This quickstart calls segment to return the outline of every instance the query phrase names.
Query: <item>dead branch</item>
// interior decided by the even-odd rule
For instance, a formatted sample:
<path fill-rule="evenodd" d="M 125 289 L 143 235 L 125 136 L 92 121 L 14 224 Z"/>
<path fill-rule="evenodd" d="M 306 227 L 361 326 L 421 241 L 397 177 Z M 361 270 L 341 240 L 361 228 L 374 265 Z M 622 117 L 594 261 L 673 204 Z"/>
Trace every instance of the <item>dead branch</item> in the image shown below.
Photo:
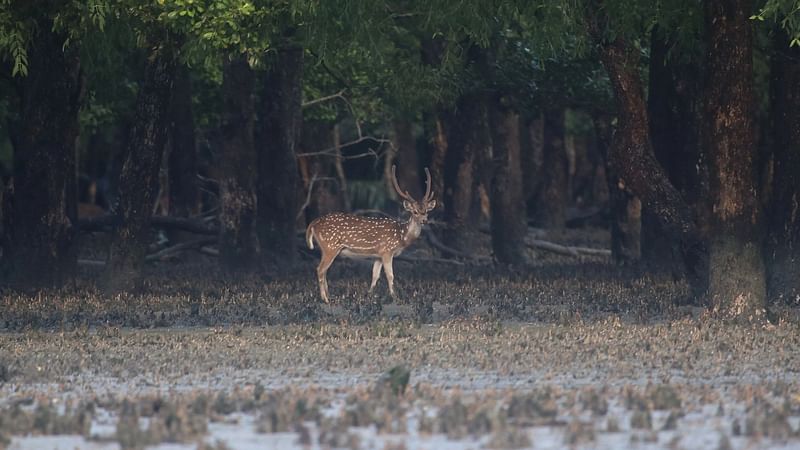
<path fill-rule="evenodd" d="M 313 192 L 314 185 L 317 180 L 317 173 L 314 173 L 312 177 L 309 182 L 307 195 L 304 202 L 301 206 L 296 217 L 296 221 L 300 219 L 306 209 L 310 204 Z"/>
<path fill-rule="evenodd" d="M 359 134 L 359 137 L 351 141 L 344 143 L 315 152 L 297 153 L 295 157 L 325 156 L 329 156 L 344 160 L 355 159 L 370 156 L 377 158 L 381 155 L 379 153 L 372 149 L 356 155 L 344 156 L 340 153 L 340 148 L 358 144 L 367 140 L 382 144 L 389 142 L 389 140 L 383 138 L 379 138 L 369 135 L 363 136 Z"/>
<path fill-rule="evenodd" d="M 344 88 L 338 92 L 334 94 L 322 97 L 305 102 L 300 105 L 304 108 L 309 107 L 313 105 L 335 99 L 347 100 L 343 97 L 344 92 Z"/>

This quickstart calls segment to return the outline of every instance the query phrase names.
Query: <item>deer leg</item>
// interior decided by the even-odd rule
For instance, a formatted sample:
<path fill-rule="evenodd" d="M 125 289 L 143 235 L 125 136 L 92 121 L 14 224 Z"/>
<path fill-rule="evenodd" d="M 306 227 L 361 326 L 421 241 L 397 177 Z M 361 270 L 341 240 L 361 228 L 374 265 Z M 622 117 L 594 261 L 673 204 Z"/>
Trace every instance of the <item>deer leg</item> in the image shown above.
<path fill-rule="evenodd" d="M 393 285 L 394 277 L 392 264 L 394 256 L 390 255 L 382 258 L 382 262 L 384 270 L 387 280 L 389 288 L 389 292 L 392 298 L 396 300 L 397 298 Z"/>
<path fill-rule="evenodd" d="M 317 271 L 321 297 L 326 303 L 330 303 L 329 297 L 327 279 L 326 275 L 327 271 L 338 254 L 338 252 L 331 252 L 329 253 L 323 252 L 322 257 L 318 266 Z"/>
<path fill-rule="evenodd" d="M 368 292 L 372 292 L 376 285 L 379 279 L 381 270 L 383 265 L 380 259 L 376 259 L 373 264 L 372 273 L 372 279 L 370 287 Z"/>

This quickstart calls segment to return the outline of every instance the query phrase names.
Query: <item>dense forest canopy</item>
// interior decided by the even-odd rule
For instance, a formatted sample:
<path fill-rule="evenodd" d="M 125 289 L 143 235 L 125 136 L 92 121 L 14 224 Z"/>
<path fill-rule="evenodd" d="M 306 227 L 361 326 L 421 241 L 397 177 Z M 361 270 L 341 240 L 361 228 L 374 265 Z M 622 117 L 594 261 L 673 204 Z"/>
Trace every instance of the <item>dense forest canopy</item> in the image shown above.
<path fill-rule="evenodd" d="M 110 290 L 136 289 L 144 263 L 152 259 L 153 229 L 166 229 L 180 248 L 207 249 L 225 270 L 281 272 L 300 256 L 300 229 L 326 212 L 392 208 L 395 193 L 387 182 L 391 165 L 398 165 L 397 179 L 417 199 L 424 189 L 423 167 L 430 167 L 435 195 L 442 205 L 432 235 L 444 258 L 469 259 L 473 239 L 487 223 L 496 264 L 526 267 L 525 238 L 531 226 L 555 229 L 586 224 L 611 228 L 611 256 L 616 263 L 678 273 L 691 285 L 691 302 L 712 306 L 723 317 L 762 321 L 770 301 L 800 302 L 800 65 L 800 9 L 793 0 L 625 1 L 616 0 L 474 1 L 150 0 L 0 0 L 0 169 L 3 174 L 0 277 L 12 285 L 57 285 L 76 275 L 78 235 L 88 232 L 111 232 L 101 284 Z"/>

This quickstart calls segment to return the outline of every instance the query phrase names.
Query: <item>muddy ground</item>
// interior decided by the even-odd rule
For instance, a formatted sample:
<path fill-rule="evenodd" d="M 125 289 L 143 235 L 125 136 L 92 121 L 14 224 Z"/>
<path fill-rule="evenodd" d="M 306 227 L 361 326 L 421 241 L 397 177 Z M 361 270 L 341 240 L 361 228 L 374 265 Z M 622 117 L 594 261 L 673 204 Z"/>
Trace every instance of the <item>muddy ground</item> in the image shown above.
<path fill-rule="evenodd" d="M 0 307 L 0 448 L 22 449 L 203 448 L 663 448 L 800 448 L 800 322 L 797 304 L 771 305 L 773 323 L 760 326 L 723 324 L 701 306 L 686 305 L 687 285 L 671 273 L 645 274 L 635 268 L 619 269 L 600 257 L 569 258 L 537 252 L 530 268 L 509 271 L 483 263 L 458 265 L 433 262 L 397 262 L 394 267 L 401 300 L 389 301 L 383 281 L 376 295 L 366 295 L 370 266 L 362 263 L 337 261 L 329 273 L 333 305 L 323 307 L 318 300 L 311 257 L 292 273 L 233 276 L 217 272 L 211 259 L 194 255 L 149 266 L 147 286 L 138 294 L 106 295 L 94 288 L 98 269 L 86 268 L 76 284 L 62 290 L 31 293 L 3 291 Z M 602 235 L 566 234 L 559 242 L 601 247 Z M 424 259 L 433 254 L 421 244 L 410 256 Z"/>

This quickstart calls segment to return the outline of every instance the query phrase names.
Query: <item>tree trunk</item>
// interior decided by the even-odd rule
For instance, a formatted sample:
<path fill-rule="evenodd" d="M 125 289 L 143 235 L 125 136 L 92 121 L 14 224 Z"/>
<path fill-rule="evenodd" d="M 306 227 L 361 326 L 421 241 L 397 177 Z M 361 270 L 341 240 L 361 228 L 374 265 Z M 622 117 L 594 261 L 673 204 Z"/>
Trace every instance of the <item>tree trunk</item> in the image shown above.
<path fill-rule="evenodd" d="M 699 124 L 703 121 L 699 114 L 700 96 L 700 75 L 695 64 L 682 63 L 676 56 L 668 57 L 668 50 L 673 43 L 657 28 L 652 31 L 649 73 L 648 109 L 651 137 L 656 158 L 664 169 L 668 178 L 692 209 L 697 212 L 697 220 L 704 216 L 700 209 L 707 204 L 699 199 L 704 198 L 701 176 L 705 171 L 699 170 L 703 165 L 700 157 L 699 134 Z M 677 242 L 662 238 L 663 234 L 653 213 L 645 209 L 642 218 L 642 251 L 644 259 L 651 265 L 681 270 L 682 263 Z"/>
<path fill-rule="evenodd" d="M 425 134 L 428 140 L 428 154 L 430 154 L 430 163 L 429 167 L 432 177 L 432 188 L 435 194 L 436 198 L 443 199 L 444 193 L 444 170 L 445 160 L 448 148 L 447 135 L 445 120 L 440 110 L 433 113 L 423 113 L 425 128 Z"/>
<path fill-rule="evenodd" d="M 19 79 L 19 91 L 21 95 L 21 111 L 14 151 L 15 171 L 13 197 L 8 209 L 6 241 L 2 259 L 2 271 L 11 283 L 24 286 L 47 285 L 62 282 L 71 275 L 76 265 L 76 253 L 72 245 L 74 232 L 73 224 L 77 217 L 76 140 L 79 131 L 78 116 L 81 100 L 81 77 L 78 50 L 73 46 L 63 48 L 66 35 L 52 32 L 52 20 L 40 18 L 37 22 L 39 33 L 30 42 L 28 75 Z"/>
<path fill-rule="evenodd" d="M 713 207 L 711 227 L 709 296 L 716 310 L 724 317 L 748 320 L 760 320 L 763 316 L 766 291 L 765 272 L 760 239 L 760 212 L 756 187 L 754 163 L 755 143 L 752 51 L 751 2 L 746 0 L 709 0 L 706 4 L 706 21 L 708 29 L 707 73 L 704 111 L 705 115 L 703 135 L 711 164 L 710 188 Z"/>
<path fill-rule="evenodd" d="M 775 39 L 771 70 L 772 112 L 774 143 L 773 189 L 766 258 L 768 273 L 767 285 L 769 298 L 773 300 L 781 300 L 797 305 L 800 301 L 800 213 L 800 131 L 800 48 L 788 46 L 789 38 L 783 33 L 778 33 Z"/>
<path fill-rule="evenodd" d="M 531 119 L 521 118 L 520 128 L 521 148 L 521 161 L 523 177 L 523 193 L 525 201 L 532 213 L 535 208 L 535 204 L 541 185 L 541 171 L 543 163 L 543 155 L 544 121 L 541 114 Z"/>
<path fill-rule="evenodd" d="M 255 189 L 257 160 L 254 138 L 254 97 L 255 75 L 244 56 L 240 54 L 233 59 L 226 61 L 224 66 L 222 91 L 224 102 L 222 132 L 223 137 L 220 184 L 221 204 L 219 248 L 220 248 L 220 266 L 229 271 L 242 270 L 246 271 L 255 269 L 258 262 L 259 247 L 256 232 L 257 206 L 257 198 Z"/>
<path fill-rule="evenodd" d="M 543 115 L 543 161 L 541 173 L 543 180 L 542 188 L 539 192 L 536 211 L 537 221 L 545 228 L 560 230 L 565 227 L 567 201 L 569 197 L 569 161 L 565 146 L 565 126 L 564 122 L 565 111 L 562 107 L 553 109 L 546 109 Z"/>
<path fill-rule="evenodd" d="M 332 212 L 345 210 L 344 192 L 341 188 L 336 166 L 338 158 L 333 155 L 316 155 L 304 157 L 300 160 L 305 192 L 312 188 L 305 211 L 306 223 L 310 223 L 313 219 Z M 320 121 L 312 121 L 303 123 L 303 135 L 301 141 L 303 152 L 314 152 L 322 149 L 335 147 L 333 125 Z"/>
<path fill-rule="evenodd" d="M 448 150 L 445 156 L 443 171 L 444 191 L 443 199 L 444 207 L 444 219 L 447 225 L 447 232 L 443 234 L 444 243 L 451 248 L 463 252 L 470 252 L 474 229 L 470 215 L 475 187 L 474 178 L 476 174 L 474 163 L 481 144 L 481 129 L 486 126 L 484 104 L 480 96 L 474 95 L 463 95 L 459 100 L 455 111 L 448 115 Z"/>
<path fill-rule="evenodd" d="M 648 118 L 642 85 L 638 71 L 637 56 L 620 37 L 607 42 L 600 29 L 594 28 L 600 21 L 595 17 L 589 17 L 590 31 L 600 48 L 601 60 L 609 75 L 616 101 L 619 121 L 609 153 L 609 159 L 619 173 L 620 186 L 640 198 L 644 206 L 654 212 L 667 238 L 676 239 L 679 243 L 693 297 L 698 300 L 705 292 L 707 284 L 707 252 L 694 221 L 692 212 L 673 185 L 669 181 L 655 157 L 650 140 Z"/>
<path fill-rule="evenodd" d="M 272 60 L 264 81 L 260 116 L 261 124 L 260 149 L 258 153 L 258 235 L 264 262 L 274 267 L 286 267 L 286 263 L 293 263 L 296 257 L 296 218 L 300 206 L 298 202 L 299 180 L 295 148 L 299 137 L 302 120 L 301 100 L 302 96 L 303 49 L 298 46 L 280 48 Z"/>
<path fill-rule="evenodd" d="M 121 175 L 116 213 L 120 216 L 122 223 L 113 233 L 108 255 L 106 287 L 112 290 L 130 289 L 138 285 L 149 242 L 149 225 L 156 198 L 163 152 L 168 132 L 168 116 L 176 65 L 176 57 L 169 43 L 149 45 L 150 53 L 146 59 L 144 79 L 137 97 L 134 121 L 128 142 L 126 156 Z"/>
<path fill-rule="evenodd" d="M 406 190 L 416 199 L 421 199 L 423 195 L 422 184 L 416 145 L 416 141 L 414 137 L 412 123 L 404 119 L 395 119 L 393 122 L 395 154 L 394 155 L 394 161 L 397 166 L 397 175 L 398 181 L 401 187 Z M 389 187 L 389 191 L 394 195 L 393 188 Z"/>
<path fill-rule="evenodd" d="M 492 139 L 494 174 L 491 189 L 491 221 L 492 245 L 496 259 L 501 263 L 512 265 L 523 265 L 527 262 L 524 251 L 527 228 L 525 216 L 520 158 L 519 121 L 517 113 L 504 105 L 504 100 L 499 94 L 489 101 L 488 116 Z"/>
<path fill-rule="evenodd" d="M 612 258 L 618 265 L 628 265 L 636 263 L 641 258 L 642 205 L 640 200 L 625 189 L 614 161 L 609 158 L 609 149 L 613 141 L 613 132 L 610 118 L 602 117 L 595 117 L 594 122 L 599 150 L 605 162 L 605 172 L 607 181 L 609 196 L 611 243 Z"/>
<path fill-rule="evenodd" d="M 198 166 L 193 113 L 192 106 L 192 87 L 190 73 L 187 66 L 182 65 L 178 68 L 171 109 L 171 147 L 168 160 L 169 196 L 170 216 L 188 217 L 200 213 L 200 193 L 197 180 Z"/>

